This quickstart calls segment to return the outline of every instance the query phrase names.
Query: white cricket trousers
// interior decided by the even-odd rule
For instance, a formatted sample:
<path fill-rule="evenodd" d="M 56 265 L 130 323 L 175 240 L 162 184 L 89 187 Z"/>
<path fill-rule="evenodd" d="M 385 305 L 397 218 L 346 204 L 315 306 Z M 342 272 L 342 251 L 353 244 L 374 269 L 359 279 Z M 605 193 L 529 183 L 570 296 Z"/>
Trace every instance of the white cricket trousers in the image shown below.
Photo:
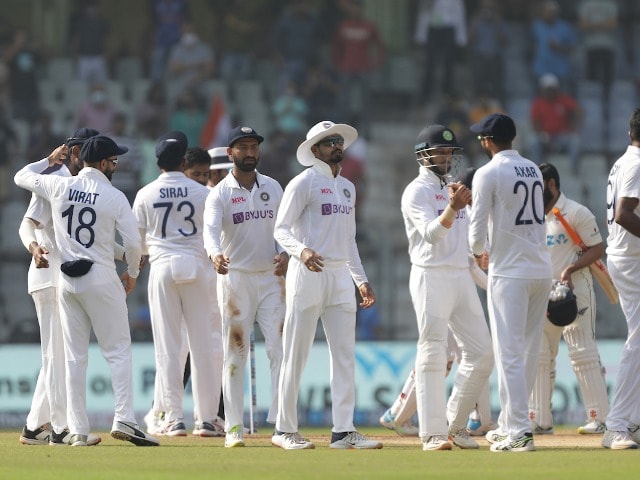
<path fill-rule="evenodd" d="M 332 405 L 333 432 L 345 432 L 354 431 L 353 419 L 355 404 L 355 336 L 356 308 L 355 287 L 346 263 L 341 262 L 334 264 L 325 261 L 323 272 L 310 272 L 295 256 L 290 259 L 286 281 L 286 312 L 283 337 L 284 355 L 279 384 L 280 403 L 276 425 L 277 430 L 283 432 L 298 432 L 297 404 L 301 378 L 314 340 L 318 319 L 322 320 L 330 355 L 330 382 Z"/>
<path fill-rule="evenodd" d="M 39 372 L 30 411 L 27 417 L 26 425 L 29 430 L 35 430 L 44 424 L 50 422 L 55 432 L 60 434 L 67 426 L 65 375 L 65 365 L 63 332 L 60 317 L 56 287 L 47 287 L 30 293 L 34 302 L 40 329 L 40 336 L 42 365 Z"/>
<path fill-rule="evenodd" d="M 640 425 L 640 380 L 640 293 L 638 275 L 640 268 L 640 257 L 625 258 L 609 255 L 607 259 L 607 265 L 614 284 L 618 290 L 622 310 L 625 316 L 628 328 L 628 335 L 621 354 L 618 372 L 616 378 L 614 394 L 609 414 L 606 420 L 607 429 L 613 431 L 626 431 L 630 426 L 634 427 Z"/>
<path fill-rule="evenodd" d="M 282 358 L 282 332 L 285 309 L 285 286 L 283 277 L 274 275 L 273 271 L 257 272 L 245 272 L 231 270 L 225 275 L 217 274 L 219 303 L 222 307 L 224 364 L 223 371 L 223 394 L 225 417 L 225 427 L 227 431 L 237 425 L 243 425 L 244 399 L 244 390 L 247 360 L 250 346 L 250 334 L 256 322 L 265 338 L 265 347 L 270 366 L 271 398 L 267 421 L 275 424 L 278 402 L 278 383 Z"/>
<path fill-rule="evenodd" d="M 162 405 L 165 410 L 165 421 L 183 420 L 184 374 L 184 358 L 182 354 L 183 338 L 183 324 L 185 324 L 191 358 L 191 379 L 194 409 L 194 419 L 198 422 L 212 422 L 217 416 L 221 387 L 221 366 L 222 356 L 220 326 L 215 314 L 210 283 L 214 278 L 210 262 L 199 259 L 192 264 L 196 270 L 193 281 L 179 282 L 174 281 L 172 261 L 160 259 L 151 263 L 148 286 L 148 294 L 156 360 L 156 377 L 159 381 L 162 398 Z"/>
<path fill-rule="evenodd" d="M 421 439 L 425 440 L 434 435 L 447 435 L 450 431 L 454 433 L 467 426 L 468 416 L 475 406 L 493 368 L 490 334 L 474 282 L 468 269 L 438 268 L 424 268 L 413 264 L 410 275 L 410 291 L 416 314 L 419 335 L 415 368 L 417 407 Z M 454 379 L 454 387 L 447 404 L 445 379 L 446 375 L 449 328 L 455 338 L 460 350 L 460 361 Z"/>
<path fill-rule="evenodd" d="M 81 277 L 71 278 L 61 274 L 59 291 L 66 362 L 67 414 L 69 429 L 72 434 L 88 435 L 90 429 L 86 406 L 86 373 L 88 361 L 88 351 L 91 329 L 93 328 L 101 353 L 109 366 L 115 403 L 115 411 L 114 420 L 136 423 L 133 406 L 132 363 L 131 342 L 125 291 L 115 269 L 94 264 L 89 273 Z"/>
<path fill-rule="evenodd" d="M 528 406 L 529 397 L 534 385 L 544 320 L 553 279 L 529 279 L 494 276 L 490 274 L 488 285 L 488 308 L 498 382 L 501 411 L 498 421 L 501 430 L 507 433 L 514 440 L 531 431 Z"/>

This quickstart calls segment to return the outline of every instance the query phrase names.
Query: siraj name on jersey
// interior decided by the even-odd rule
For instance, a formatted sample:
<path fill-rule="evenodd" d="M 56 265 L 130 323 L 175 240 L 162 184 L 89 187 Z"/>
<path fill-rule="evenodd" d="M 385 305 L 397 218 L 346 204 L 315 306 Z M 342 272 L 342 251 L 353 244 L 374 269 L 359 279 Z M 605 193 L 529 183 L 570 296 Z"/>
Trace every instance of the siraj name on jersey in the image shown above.
<path fill-rule="evenodd" d="M 70 189 L 69 192 L 69 198 L 68 196 L 69 201 L 78 203 L 89 204 L 95 205 L 96 200 L 99 195 L 99 193 L 79 191 L 80 190 Z"/>
<path fill-rule="evenodd" d="M 165 188 L 160 188 L 160 198 L 184 198 L 188 196 L 188 187 L 167 187 Z"/>
<path fill-rule="evenodd" d="M 514 166 L 514 169 L 517 177 L 534 178 L 538 178 L 539 176 L 535 168 L 533 167 L 522 167 Z"/>

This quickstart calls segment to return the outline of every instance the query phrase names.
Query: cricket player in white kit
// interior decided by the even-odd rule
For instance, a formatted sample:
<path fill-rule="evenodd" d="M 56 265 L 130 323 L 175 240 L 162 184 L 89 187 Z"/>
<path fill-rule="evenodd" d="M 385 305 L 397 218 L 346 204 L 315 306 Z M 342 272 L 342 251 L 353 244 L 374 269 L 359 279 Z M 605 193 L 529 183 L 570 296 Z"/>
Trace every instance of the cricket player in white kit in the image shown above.
<path fill-rule="evenodd" d="M 80 155 L 85 166 L 75 178 L 39 174 L 34 171 L 34 164 L 27 165 L 16 174 L 14 179 L 17 185 L 48 199 L 51 205 L 55 237 L 60 250 L 62 273 L 59 278 L 59 297 L 64 338 L 66 365 L 66 382 L 68 398 L 67 413 L 72 446 L 87 446 L 89 425 L 86 409 L 86 373 L 90 335 L 93 328 L 102 354 L 110 367 L 115 401 L 115 414 L 111 434 L 115 438 L 129 441 L 140 446 L 156 446 L 159 442 L 138 429 L 133 410 L 133 398 L 131 344 L 126 297 L 134 288 L 139 271 L 140 253 L 140 236 L 126 196 L 111 185 L 110 180 L 117 164 L 117 156 L 126 153 L 127 149 L 117 145 L 112 139 L 98 134 L 84 142 Z M 114 260 L 114 244 L 116 232 L 121 236 L 129 268 L 122 276 L 124 288 L 116 272 Z"/>
<path fill-rule="evenodd" d="M 607 249 L 607 266 L 613 282 L 619 293 L 621 307 L 627 321 L 628 335 L 622 353 L 610 412 L 606 420 L 607 429 L 602 441 L 602 447 L 616 449 L 638 448 L 640 443 L 640 398 L 637 394 L 640 390 L 640 355 L 640 109 L 636 109 L 631 116 L 629 134 L 631 142 L 626 151 L 616 162 L 610 170 L 607 186 L 607 222 L 608 226 Z"/>
<path fill-rule="evenodd" d="M 217 273 L 218 300 L 222 310 L 224 355 L 223 386 L 226 437 L 225 447 L 244 447 L 244 383 L 251 333 L 255 323 L 259 325 L 265 339 L 265 346 L 271 373 L 271 402 L 266 422 L 275 423 L 278 403 L 278 382 L 282 360 L 282 331 L 284 319 L 284 277 L 288 262 L 288 255 L 274 240 L 273 235 L 275 220 L 282 197 L 282 188 L 277 181 L 256 171 L 259 160 L 259 146 L 263 139 L 252 127 L 238 126 L 229 132 L 227 154 L 233 161 L 232 171 L 212 189 L 207 199 L 205 213 L 205 246 Z"/>
<path fill-rule="evenodd" d="M 20 238 L 32 257 L 28 273 L 28 291 L 34 302 L 40 329 L 42 364 L 38 377 L 30 411 L 20 438 L 21 443 L 30 445 L 39 444 L 67 445 L 71 436 L 67 426 L 64 344 L 57 295 L 58 278 L 60 270 L 60 256 L 55 240 L 51 215 L 51 207 L 48 201 L 33 193 L 19 229 Z M 78 157 L 80 147 L 87 138 L 99 133 L 95 130 L 81 127 L 65 144 L 58 147 L 46 158 L 36 164 L 38 173 L 68 177 L 77 174 L 82 167 Z M 100 437 L 89 434 L 87 444 L 94 445 L 101 441 Z M 45 427 L 49 422 L 51 430 Z M 54 165 L 49 167 L 51 161 Z"/>
<path fill-rule="evenodd" d="M 284 356 L 279 384 L 280 401 L 273 444 L 284 449 L 301 449 L 314 448 L 314 444 L 306 440 L 298 431 L 297 404 L 301 377 L 312 346 L 319 317 L 322 321 L 330 352 L 331 391 L 333 428 L 330 447 L 341 449 L 372 449 L 383 448 L 380 442 L 368 439 L 356 431 L 353 422 L 355 403 L 355 336 L 356 304 L 353 285 L 354 281 L 362 297 L 361 307 L 367 308 L 375 303 L 375 295 L 369 284 L 361 263 L 355 239 L 355 186 L 339 174 L 343 151 L 357 139 L 357 131 L 349 125 L 323 121 L 313 126 L 307 133 L 306 139 L 297 149 L 297 159 L 304 167 L 310 167 L 292 179 L 286 187 L 276 222 L 274 237 L 287 251 L 291 257 L 286 282 L 286 313 L 283 338 Z"/>
<path fill-rule="evenodd" d="M 557 169 L 551 164 L 546 163 L 539 165 L 544 181 L 544 200 L 547 247 L 551 255 L 554 279 L 567 282 L 577 298 L 578 314 L 575 320 L 564 328 L 545 320 L 535 383 L 529 403 L 532 434 L 553 434 L 553 421 L 551 409 L 553 388 L 555 384 L 555 368 L 560 338 L 564 337 L 570 359 L 577 379 L 586 413 L 587 424 L 579 427 L 578 432 L 584 434 L 595 434 L 604 433 L 605 427 L 604 423 L 609 407 L 606 384 L 595 338 L 596 303 L 592 276 L 588 266 L 601 258 L 605 248 L 595 217 L 586 207 L 566 197 L 560 190 L 560 179 Z M 552 212 L 555 206 L 583 240 L 588 249 L 583 252 L 572 240 L 564 227 Z"/>
<path fill-rule="evenodd" d="M 186 436 L 182 403 L 184 394 L 183 377 L 185 357 L 183 353 L 183 323 L 186 329 L 191 360 L 191 375 L 194 406 L 195 434 L 200 436 L 200 430 L 204 430 L 204 436 L 216 436 L 213 421 L 217 418 L 221 381 L 222 350 L 221 345 L 221 326 L 210 298 L 211 284 L 214 280 L 212 269 L 206 258 L 203 236 L 203 216 L 208 189 L 183 174 L 187 146 L 186 134 L 178 131 L 169 131 L 161 137 L 156 146 L 157 163 L 162 173 L 158 178 L 141 189 L 136 196 L 133 207 L 137 225 L 144 240 L 143 253 L 148 251 L 150 267 L 148 293 L 156 359 L 156 367 L 165 415 L 159 435 Z"/>
<path fill-rule="evenodd" d="M 516 135 L 516 128 L 512 119 L 505 114 L 489 114 L 470 128 L 478 135 L 483 149 L 491 160 L 476 171 L 472 186 L 472 203 L 469 236 L 472 252 L 477 259 L 485 253 L 488 238 L 490 246 L 488 277 L 488 307 L 498 381 L 501 411 L 497 430 L 488 431 L 486 438 L 493 443 L 490 450 L 498 452 L 512 451 L 519 452 L 535 450 L 528 413 L 528 400 L 534 384 L 543 325 L 552 281 L 552 270 L 549 253 L 546 247 L 542 173 L 537 166 L 512 149 L 512 142 Z"/>
<path fill-rule="evenodd" d="M 479 448 L 466 429 L 469 414 L 473 409 L 493 367 L 490 335 L 476 288 L 470 272 L 469 257 L 467 205 L 471 202 L 471 191 L 461 183 L 452 183 L 449 173 L 454 156 L 460 149 L 452 130 L 442 125 L 431 125 L 423 129 L 418 136 L 415 147 L 416 158 L 420 166 L 418 177 L 407 186 L 402 196 L 401 208 L 409 244 L 409 253 L 412 266 L 409 287 L 416 315 L 419 335 L 415 370 L 417 406 L 420 432 L 424 450 L 450 450 L 454 444 L 464 449 Z M 449 327 L 461 347 L 462 355 L 455 377 L 453 391 L 447 403 L 445 379 L 446 375 L 448 335 Z"/>

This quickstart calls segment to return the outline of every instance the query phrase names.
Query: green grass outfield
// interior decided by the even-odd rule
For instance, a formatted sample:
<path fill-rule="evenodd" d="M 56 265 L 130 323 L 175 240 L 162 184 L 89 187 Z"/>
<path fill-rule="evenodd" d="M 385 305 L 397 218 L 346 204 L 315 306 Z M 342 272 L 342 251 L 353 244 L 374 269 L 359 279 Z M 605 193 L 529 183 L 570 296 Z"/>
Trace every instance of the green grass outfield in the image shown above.
<path fill-rule="evenodd" d="M 302 433 L 316 443 L 316 450 L 287 451 L 271 446 L 266 426 L 258 435 L 245 437 L 246 448 L 224 449 L 222 438 L 199 438 L 190 436 L 179 438 L 161 438 L 161 447 L 144 448 L 112 439 L 107 432 L 97 432 L 102 438 L 102 443 L 95 447 L 82 448 L 21 445 L 18 441 L 19 430 L 0 432 L 0 479 L 54 478 L 67 480 L 110 479 L 122 480 L 161 479 L 286 479 L 290 478 L 315 479 L 361 478 L 366 479 L 400 479 L 405 478 L 519 480 L 531 478 L 544 479 L 572 479 L 637 478 L 640 465 L 640 450 L 612 451 L 599 447 L 600 436 L 580 436 L 572 429 L 557 429 L 556 434 L 536 437 L 537 451 L 522 453 L 496 453 L 488 451 L 488 444 L 482 437 L 480 450 L 463 450 L 456 448 L 452 451 L 423 452 L 418 438 L 402 438 L 387 430 L 379 428 L 362 428 L 361 432 L 384 441 L 384 449 L 371 451 L 341 451 L 328 448 L 330 435 L 327 429 L 302 429 Z"/>

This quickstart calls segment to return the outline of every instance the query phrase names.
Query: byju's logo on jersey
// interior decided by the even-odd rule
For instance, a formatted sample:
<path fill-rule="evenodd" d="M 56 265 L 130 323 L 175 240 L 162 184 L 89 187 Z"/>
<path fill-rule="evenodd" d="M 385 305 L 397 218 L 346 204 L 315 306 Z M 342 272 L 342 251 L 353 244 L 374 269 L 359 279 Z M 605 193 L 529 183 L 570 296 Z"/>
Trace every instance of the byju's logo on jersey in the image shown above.
<path fill-rule="evenodd" d="M 321 208 L 322 214 L 323 215 L 331 215 L 332 211 L 332 204 L 322 204 Z"/>
<path fill-rule="evenodd" d="M 234 213 L 233 216 L 233 223 L 236 224 L 243 223 L 244 221 L 244 213 L 242 212 L 238 213 Z"/>
<path fill-rule="evenodd" d="M 341 214 L 351 214 L 353 207 L 350 206 L 329 204 L 322 204 L 321 209 L 322 215 Z"/>

